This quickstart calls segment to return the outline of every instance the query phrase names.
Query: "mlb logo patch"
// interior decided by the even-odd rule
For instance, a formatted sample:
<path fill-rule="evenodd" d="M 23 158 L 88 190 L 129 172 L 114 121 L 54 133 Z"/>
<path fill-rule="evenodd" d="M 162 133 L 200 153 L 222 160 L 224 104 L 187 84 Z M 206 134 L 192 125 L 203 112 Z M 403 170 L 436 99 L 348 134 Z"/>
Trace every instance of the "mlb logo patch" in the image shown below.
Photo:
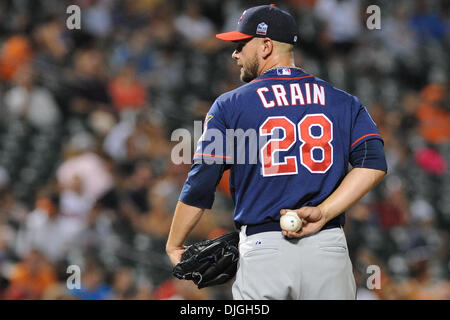
<path fill-rule="evenodd" d="M 278 68 L 277 70 L 277 74 L 280 75 L 291 75 L 291 69 L 289 68 Z"/>
<path fill-rule="evenodd" d="M 256 34 L 261 35 L 266 35 L 267 33 L 268 25 L 266 23 L 262 22 L 263 23 L 258 24 L 256 32 Z"/>

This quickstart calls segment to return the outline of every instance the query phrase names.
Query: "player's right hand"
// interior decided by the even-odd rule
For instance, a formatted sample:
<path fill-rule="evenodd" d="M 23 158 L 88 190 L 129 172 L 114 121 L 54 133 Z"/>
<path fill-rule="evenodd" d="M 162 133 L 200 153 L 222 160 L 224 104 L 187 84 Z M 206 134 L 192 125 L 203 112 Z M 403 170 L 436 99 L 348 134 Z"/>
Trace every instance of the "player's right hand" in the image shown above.
<path fill-rule="evenodd" d="M 289 208 L 289 211 L 295 211 L 302 220 L 302 228 L 296 232 L 292 231 L 288 231 L 282 230 L 282 235 L 292 238 L 297 238 L 313 234 L 321 230 L 327 221 L 325 217 L 322 213 L 319 207 L 301 207 L 303 208 L 293 210 Z M 282 209 L 280 212 L 281 215 L 284 215 L 287 211 L 286 209 Z"/>

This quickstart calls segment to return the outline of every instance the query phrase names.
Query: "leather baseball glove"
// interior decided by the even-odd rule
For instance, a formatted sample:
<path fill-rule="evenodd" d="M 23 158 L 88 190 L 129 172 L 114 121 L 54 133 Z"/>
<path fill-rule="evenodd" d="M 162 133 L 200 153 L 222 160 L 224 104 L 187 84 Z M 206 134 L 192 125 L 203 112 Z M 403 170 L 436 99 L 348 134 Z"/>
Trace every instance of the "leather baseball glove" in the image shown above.
<path fill-rule="evenodd" d="M 183 254 L 181 260 L 173 269 L 173 275 L 179 279 L 191 280 L 197 285 L 199 289 L 206 287 L 223 284 L 233 278 L 237 270 L 237 265 L 239 258 L 238 246 L 239 240 L 239 232 L 230 232 L 211 240 L 207 240 L 190 245 Z"/>

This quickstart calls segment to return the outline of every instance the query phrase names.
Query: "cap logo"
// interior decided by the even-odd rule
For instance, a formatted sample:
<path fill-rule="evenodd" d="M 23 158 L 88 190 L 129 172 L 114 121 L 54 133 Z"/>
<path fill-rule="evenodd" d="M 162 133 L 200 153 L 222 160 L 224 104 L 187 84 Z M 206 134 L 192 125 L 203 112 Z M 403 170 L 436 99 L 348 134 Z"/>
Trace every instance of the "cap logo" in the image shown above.
<path fill-rule="evenodd" d="M 263 23 L 258 24 L 256 32 L 256 34 L 261 35 L 266 35 L 267 33 L 268 25 L 266 23 L 262 22 Z"/>
<path fill-rule="evenodd" d="M 247 10 L 244 10 L 240 17 L 238 21 L 238 24 L 241 22 Z"/>

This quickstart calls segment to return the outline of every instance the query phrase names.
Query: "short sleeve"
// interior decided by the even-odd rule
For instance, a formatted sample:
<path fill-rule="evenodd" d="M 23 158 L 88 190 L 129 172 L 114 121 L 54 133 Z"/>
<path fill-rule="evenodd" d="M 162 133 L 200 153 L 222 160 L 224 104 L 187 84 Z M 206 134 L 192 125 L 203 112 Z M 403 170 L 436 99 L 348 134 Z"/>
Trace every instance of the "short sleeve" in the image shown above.
<path fill-rule="evenodd" d="M 226 167 L 225 165 L 215 164 L 194 164 L 191 169 L 181 191 L 179 200 L 189 205 L 205 209 L 211 209 L 214 201 L 216 188 L 221 178 Z"/>
<path fill-rule="evenodd" d="M 187 204 L 201 208 L 210 209 L 213 205 L 216 188 L 225 170 L 229 168 L 227 165 L 232 159 L 232 149 L 227 150 L 226 133 L 227 127 L 225 117 L 218 101 L 216 100 L 206 116 L 202 135 L 198 141 L 196 150 L 193 157 L 193 164 L 180 194 L 179 200 Z"/>
<path fill-rule="evenodd" d="M 220 102 L 216 100 L 206 116 L 204 123 L 203 133 L 198 142 L 193 158 L 195 163 L 201 161 L 207 163 L 232 163 L 233 157 L 233 150 L 231 142 L 227 144 L 227 127 L 226 123 L 225 112 L 221 106 Z"/>
<path fill-rule="evenodd" d="M 361 103 L 357 97 L 353 97 L 352 104 L 352 120 L 350 148 L 351 151 L 363 142 L 372 139 L 380 139 L 383 143 L 382 137 L 375 123 L 367 110 Z"/>

